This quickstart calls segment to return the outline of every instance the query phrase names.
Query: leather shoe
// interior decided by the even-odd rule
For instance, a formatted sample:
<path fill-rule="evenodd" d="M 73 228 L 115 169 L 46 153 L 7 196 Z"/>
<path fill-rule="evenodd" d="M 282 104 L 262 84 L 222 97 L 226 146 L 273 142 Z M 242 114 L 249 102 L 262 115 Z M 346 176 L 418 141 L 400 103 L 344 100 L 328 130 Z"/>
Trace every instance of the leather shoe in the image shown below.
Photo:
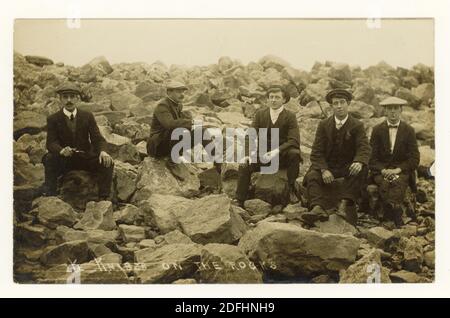
<path fill-rule="evenodd" d="M 342 217 L 349 223 L 354 226 L 356 226 L 357 222 L 358 216 L 357 217 L 356 207 L 354 203 L 348 200 L 344 199 L 340 203 L 336 214 Z"/>

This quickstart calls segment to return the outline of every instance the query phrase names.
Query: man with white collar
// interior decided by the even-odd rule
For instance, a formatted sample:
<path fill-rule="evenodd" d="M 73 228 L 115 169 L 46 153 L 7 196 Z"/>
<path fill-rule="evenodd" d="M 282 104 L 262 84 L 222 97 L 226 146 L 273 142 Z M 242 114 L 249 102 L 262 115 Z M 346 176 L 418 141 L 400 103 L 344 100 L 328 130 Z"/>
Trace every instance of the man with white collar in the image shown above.
<path fill-rule="evenodd" d="M 420 152 L 419 152 L 414 129 L 408 124 L 400 118 L 403 106 L 407 104 L 405 100 L 395 97 L 388 97 L 379 104 L 384 107 L 386 120 L 373 128 L 370 142 L 372 149 L 372 155 L 369 163 L 372 177 L 379 188 L 379 192 L 383 206 L 383 212 L 388 215 L 390 214 L 397 226 L 401 226 L 403 222 L 402 218 L 404 207 L 403 203 L 405 196 L 406 190 L 409 184 L 415 191 L 415 173 L 420 161 Z"/>
<path fill-rule="evenodd" d="M 301 218 L 306 222 L 312 224 L 318 220 L 326 220 L 328 216 L 325 211 L 334 207 L 335 202 L 339 202 L 337 214 L 342 216 L 354 226 L 357 220 L 357 216 L 355 203 L 360 197 L 363 184 L 367 175 L 367 166 L 370 154 L 370 148 L 363 123 L 351 116 L 348 112 L 349 105 L 352 99 L 352 94 L 345 89 L 336 89 L 329 92 L 326 97 L 334 112 L 333 116 L 321 121 L 318 126 L 310 158 L 311 166 L 304 179 L 304 183 L 307 188 L 307 195 L 310 208 L 310 212 L 304 213 Z M 342 177 L 343 181 L 341 186 L 337 188 L 335 180 Z"/>
<path fill-rule="evenodd" d="M 75 83 L 68 82 L 61 85 L 56 91 L 59 95 L 62 106 L 61 110 L 47 118 L 47 136 L 46 145 L 48 152 L 42 159 L 45 169 L 45 179 L 43 190 L 45 195 L 57 195 L 57 178 L 70 170 L 86 170 L 98 173 L 99 198 L 102 200 L 109 200 L 113 173 L 113 160 L 110 155 L 106 152 L 106 142 L 104 138 L 101 134 L 92 113 L 78 109 L 77 106 L 80 101 L 81 91 Z"/>
<path fill-rule="evenodd" d="M 264 162 L 272 160 L 277 155 L 279 159 L 280 167 L 287 168 L 287 176 L 289 188 L 289 199 L 290 203 L 297 203 L 299 200 L 296 193 L 295 186 L 295 182 L 298 177 L 301 160 L 300 149 L 300 139 L 298 123 L 295 114 L 283 107 L 290 99 L 289 95 L 281 85 L 274 85 L 268 88 L 267 93 L 269 107 L 258 110 L 255 115 L 252 126 L 258 131 L 261 128 L 268 128 L 267 142 L 269 143 L 271 139 L 271 129 L 278 129 L 279 135 L 279 147 L 271 150 L 264 154 Z M 236 193 L 236 200 L 239 205 L 242 206 L 247 197 L 249 187 L 252 173 L 258 171 L 261 167 L 261 161 L 254 163 L 246 163 L 240 165 L 238 173 L 238 183 Z M 269 144 L 267 149 L 271 149 Z"/>

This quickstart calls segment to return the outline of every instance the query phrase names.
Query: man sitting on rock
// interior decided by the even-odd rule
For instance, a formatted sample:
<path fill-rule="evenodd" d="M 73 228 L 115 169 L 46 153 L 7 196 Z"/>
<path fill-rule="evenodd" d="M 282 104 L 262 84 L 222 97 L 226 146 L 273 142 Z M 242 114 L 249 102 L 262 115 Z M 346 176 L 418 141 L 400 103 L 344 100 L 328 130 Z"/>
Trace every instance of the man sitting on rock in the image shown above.
<path fill-rule="evenodd" d="M 113 160 L 110 155 L 106 152 L 106 141 L 100 132 L 94 117 L 92 113 L 77 108 L 81 95 L 81 91 L 75 83 L 68 82 L 61 85 L 57 90 L 62 105 L 62 109 L 56 113 L 51 115 L 47 119 L 47 134 L 46 145 L 48 152 L 42 159 L 45 169 L 45 180 L 43 188 L 44 195 L 50 196 L 57 195 L 57 181 L 58 177 L 72 170 L 86 170 L 98 173 L 98 178 L 99 196 L 100 200 L 109 200 L 113 173 Z"/>
<path fill-rule="evenodd" d="M 419 165 L 420 157 L 414 129 L 407 123 L 399 118 L 402 111 L 402 106 L 408 104 L 405 100 L 395 97 L 388 97 L 379 104 L 384 107 L 386 120 L 374 127 L 371 137 L 370 142 L 372 149 L 372 153 L 369 164 L 372 177 L 378 188 L 382 203 L 382 209 L 385 215 L 390 214 L 398 228 L 403 224 L 402 215 L 405 208 L 403 204 L 405 197 L 406 190 L 409 184 L 415 191 L 415 171 Z"/>
<path fill-rule="evenodd" d="M 181 160 L 181 164 L 185 158 L 181 155 L 177 158 L 172 158 L 171 155 L 172 148 L 178 143 L 178 140 L 172 140 L 171 137 L 173 131 L 178 128 L 184 128 L 188 130 L 194 130 L 194 120 L 188 115 L 182 111 L 182 102 L 188 89 L 185 84 L 177 81 L 169 81 L 166 87 L 166 92 L 167 96 L 160 101 L 154 111 L 151 126 L 150 136 L 147 141 L 147 152 L 149 156 L 156 158 L 168 158 L 167 163 L 168 167 L 177 178 L 182 181 L 186 177 L 184 170 L 178 169 L 179 166 L 175 163 L 173 159 Z M 215 163 L 216 170 L 220 172 L 220 163 Z M 202 140 L 203 147 L 212 141 Z M 191 133 L 192 142 L 195 134 Z"/>
<path fill-rule="evenodd" d="M 312 209 L 308 213 L 301 214 L 304 221 L 311 224 L 318 220 L 325 220 L 329 217 L 325 210 L 333 208 L 335 203 L 338 202 L 337 214 L 345 218 L 350 223 L 356 226 L 357 216 L 355 203 L 360 197 L 363 184 L 367 176 L 367 166 L 370 154 L 370 148 L 363 123 L 351 116 L 348 112 L 349 105 L 352 99 L 352 94 L 345 89 L 336 89 L 331 91 L 326 95 L 326 99 L 333 109 L 334 115 L 320 122 L 317 129 L 310 158 L 311 166 L 304 179 L 307 189 L 307 194 L 309 205 Z M 343 182 L 338 185 L 338 178 Z"/>
<path fill-rule="evenodd" d="M 299 166 L 301 161 L 299 128 L 295 114 L 283 107 L 290 99 L 289 95 L 282 86 L 271 86 L 267 92 L 269 106 L 257 111 L 254 117 L 252 126 L 257 132 L 261 128 L 268 128 L 269 130 L 273 128 L 278 128 L 279 136 L 279 147 L 271 150 L 264 155 L 265 160 L 279 156 L 280 167 L 286 167 L 289 189 L 289 202 L 296 203 L 299 201 L 295 190 L 295 182 L 299 173 Z M 238 183 L 236 193 L 236 201 L 242 207 L 247 197 L 252 173 L 260 170 L 262 163 L 258 161 L 253 163 L 244 163 L 239 166 L 238 177 Z"/>

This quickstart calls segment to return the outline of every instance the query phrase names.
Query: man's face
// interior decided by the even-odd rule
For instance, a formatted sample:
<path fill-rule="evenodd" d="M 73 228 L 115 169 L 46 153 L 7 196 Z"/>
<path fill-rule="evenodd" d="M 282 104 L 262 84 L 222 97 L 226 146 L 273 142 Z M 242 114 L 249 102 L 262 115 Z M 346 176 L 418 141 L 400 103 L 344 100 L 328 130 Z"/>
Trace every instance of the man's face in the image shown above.
<path fill-rule="evenodd" d="M 60 94 L 60 100 L 62 104 L 63 107 L 67 110 L 71 112 L 76 108 L 78 104 L 80 99 L 78 94 L 74 92 L 64 92 Z"/>
<path fill-rule="evenodd" d="M 270 92 L 268 96 L 268 99 L 269 107 L 275 110 L 279 109 L 279 108 L 284 104 L 285 100 L 281 91 L 276 91 L 274 92 Z"/>
<path fill-rule="evenodd" d="M 186 89 L 173 89 L 167 91 L 167 95 L 174 101 L 178 103 L 182 102 L 184 100 L 185 94 Z"/>
<path fill-rule="evenodd" d="M 397 105 L 387 105 L 385 108 L 385 114 L 389 122 L 393 124 L 397 123 L 400 119 L 400 115 L 402 110 L 401 106 Z"/>
<path fill-rule="evenodd" d="M 343 120 L 348 114 L 348 110 L 349 104 L 347 100 L 347 99 L 339 97 L 333 97 L 331 106 L 332 106 L 334 114 L 339 120 Z"/>

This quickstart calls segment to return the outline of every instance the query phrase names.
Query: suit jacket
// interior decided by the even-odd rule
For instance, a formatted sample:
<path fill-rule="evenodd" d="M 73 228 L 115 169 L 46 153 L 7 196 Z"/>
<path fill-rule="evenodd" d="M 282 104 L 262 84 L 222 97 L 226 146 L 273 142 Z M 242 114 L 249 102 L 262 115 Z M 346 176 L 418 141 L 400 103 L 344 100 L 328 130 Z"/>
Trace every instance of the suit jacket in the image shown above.
<path fill-rule="evenodd" d="M 391 168 L 400 168 L 405 173 L 410 173 L 417 169 L 420 159 L 420 155 L 417 144 L 415 131 L 411 126 L 403 121 L 400 122 L 397 133 L 395 145 L 392 154 L 389 133 L 389 129 L 386 121 L 374 127 L 372 133 L 370 141 L 372 149 L 372 154 L 370 160 L 370 169 L 373 174 L 380 174 L 382 169 Z"/>
<path fill-rule="evenodd" d="M 148 154 L 154 156 L 156 153 L 157 147 L 163 142 L 170 143 L 170 139 L 172 132 L 175 128 L 182 128 L 191 129 L 192 126 L 191 119 L 182 113 L 182 107 L 166 97 L 159 102 L 154 111 L 151 126 L 150 136 L 147 142 L 147 150 Z"/>
<path fill-rule="evenodd" d="M 370 154 L 370 148 L 363 123 L 352 117 L 349 113 L 346 123 L 340 128 L 345 130 L 343 132 L 343 137 L 339 146 L 346 155 L 343 159 L 350 164 L 353 162 L 359 162 L 368 165 Z M 330 161 L 333 143 L 333 132 L 335 125 L 334 115 L 320 122 L 317 129 L 310 158 L 311 162 L 311 168 L 316 170 L 327 169 Z"/>
<path fill-rule="evenodd" d="M 279 128 L 279 146 L 280 154 L 282 154 L 287 150 L 291 148 L 298 149 L 300 154 L 300 138 L 299 129 L 296 117 L 294 113 L 286 109 L 281 112 L 275 124 L 271 123 L 270 111 L 269 107 L 258 110 L 255 114 L 252 126 L 257 129 L 262 128 Z"/>
<path fill-rule="evenodd" d="M 59 154 L 64 147 L 69 146 L 85 152 L 83 156 L 98 156 L 100 152 L 106 150 L 106 141 L 100 132 L 94 117 L 92 113 L 78 109 L 76 117 L 75 116 L 76 126 L 74 135 L 66 123 L 66 117 L 62 109 L 59 111 L 47 117 L 47 132 L 46 147 L 48 151 L 55 154 Z"/>

